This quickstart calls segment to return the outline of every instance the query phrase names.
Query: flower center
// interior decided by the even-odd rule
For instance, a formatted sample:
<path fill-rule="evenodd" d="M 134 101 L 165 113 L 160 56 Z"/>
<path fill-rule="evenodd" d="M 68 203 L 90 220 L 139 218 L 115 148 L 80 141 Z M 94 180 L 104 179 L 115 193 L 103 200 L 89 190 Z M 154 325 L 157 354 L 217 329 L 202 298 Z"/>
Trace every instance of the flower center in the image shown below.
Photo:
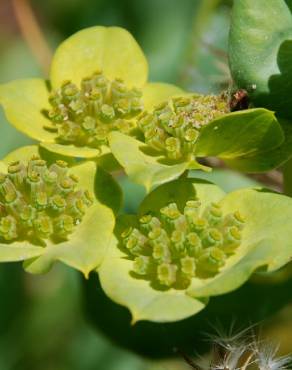
<path fill-rule="evenodd" d="M 224 93 L 219 96 L 210 96 L 198 95 L 191 97 L 186 97 L 172 98 L 169 102 L 165 102 L 156 107 L 152 113 L 144 113 L 138 120 L 138 126 L 144 135 L 145 143 L 157 151 L 163 153 L 166 157 L 176 160 L 188 157 L 194 153 L 195 147 L 201 128 L 216 118 L 229 112 L 228 100 Z"/>
<path fill-rule="evenodd" d="M 64 144 L 74 144 L 77 146 L 87 146 L 99 149 L 104 145 L 108 145 L 107 134 L 113 130 L 118 130 L 124 133 L 129 134 L 136 127 L 132 119 L 136 116 L 143 110 L 142 95 L 141 91 L 135 88 L 128 89 L 121 78 L 110 81 L 99 71 L 91 76 L 83 79 L 79 89 L 76 85 L 69 81 L 64 82 L 61 88 L 53 91 L 49 99 L 52 109 L 48 111 L 48 115 L 54 126 L 46 129 L 57 132 L 58 140 Z"/>
<path fill-rule="evenodd" d="M 80 223 L 86 211 L 86 208 L 91 205 L 93 201 L 88 191 L 76 190 L 78 179 L 73 175 L 68 175 L 67 163 L 60 160 L 48 167 L 46 161 L 34 156 L 26 165 L 21 162 L 15 162 L 9 165 L 7 174 L 0 173 L 0 242 L 5 243 L 20 240 L 29 240 L 43 243 L 44 239 L 51 238 L 55 240 L 59 240 L 66 239 L 69 234 L 73 232 L 75 226 Z"/>
<path fill-rule="evenodd" d="M 241 234 L 245 221 L 238 211 L 224 216 L 220 204 L 212 203 L 203 209 L 198 199 L 187 201 L 182 213 L 174 202 L 160 209 L 160 215 L 155 216 L 148 214 L 140 218 L 138 226 L 127 229 L 121 234 L 122 245 L 126 252 L 133 261 L 133 271 L 138 275 L 152 281 L 154 287 L 172 287 L 178 289 L 184 289 L 189 286 L 193 277 L 205 278 L 216 275 L 225 264 L 227 258 L 235 252 L 241 243 Z"/>

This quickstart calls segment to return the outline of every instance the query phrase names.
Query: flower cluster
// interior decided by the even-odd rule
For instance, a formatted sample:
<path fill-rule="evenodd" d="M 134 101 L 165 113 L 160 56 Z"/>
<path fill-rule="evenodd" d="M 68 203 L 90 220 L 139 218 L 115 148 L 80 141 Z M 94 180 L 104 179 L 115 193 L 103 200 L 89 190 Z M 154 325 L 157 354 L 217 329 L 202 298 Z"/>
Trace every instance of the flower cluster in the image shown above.
<path fill-rule="evenodd" d="M 178 289 L 185 289 L 190 283 L 192 278 L 197 276 L 202 278 L 214 275 L 223 267 L 229 255 L 233 254 L 241 242 L 241 232 L 245 222 L 240 212 L 224 215 L 219 204 L 213 202 L 203 209 L 200 201 L 196 199 L 187 201 L 181 214 L 176 203 L 171 203 L 160 209 L 160 215 L 154 216 L 147 214 L 140 218 L 138 227 L 132 227 L 125 230 L 122 234 L 123 245 L 134 260 L 133 271 L 137 274 L 151 280 L 160 286 L 171 287 Z"/>
<path fill-rule="evenodd" d="M 0 239 L 1 243 L 9 242 L 19 240 L 29 240 L 43 243 L 44 239 L 52 238 L 56 240 L 66 239 L 69 234 L 74 230 L 74 226 L 80 223 L 86 211 L 86 208 L 91 205 L 93 201 L 88 191 L 76 190 L 78 179 L 73 175 L 68 175 L 67 163 L 63 161 L 59 160 L 48 167 L 47 162 L 35 156 L 26 164 L 19 161 L 9 164 L 7 174 L 0 173 Z"/>
<path fill-rule="evenodd" d="M 152 113 L 144 113 L 138 120 L 138 126 L 143 133 L 145 142 L 151 147 L 159 152 L 161 152 L 167 157 L 174 160 L 185 159 L 191 156 L 194 152 L 195 147 L 201 128 L 216 118 L 221 116 L 229 111 L 228 100 L 226 94 L 222 94 L 218 96 L 196 95 L 189 97 L 183 97 L 173 98 L 168 102 L 164 102 L 155 108 Z"/>
<path fill-rule="evenodd" d="M 132 120 L 137 115 L 143 110 L 142 98 L 142 92 L 136 88 L 128 89 L 121 78 L 110 81 L 104 76 L 102 72 L 98 71 L 91 76 L 82 79 L 80 88 L 68 80 L 58 89 L 53 91 L 49 98 L 52 109 L 48 111 L 48 115 L 54 126 L 47 128 L 56 132 L 61 143 L 92 147 L 97 149 L 104 145 L 108 144 L 107 137 L 109 132 L 113 130 L 118 130 L 124 133 L 129 134 L 135 126 Z"/>

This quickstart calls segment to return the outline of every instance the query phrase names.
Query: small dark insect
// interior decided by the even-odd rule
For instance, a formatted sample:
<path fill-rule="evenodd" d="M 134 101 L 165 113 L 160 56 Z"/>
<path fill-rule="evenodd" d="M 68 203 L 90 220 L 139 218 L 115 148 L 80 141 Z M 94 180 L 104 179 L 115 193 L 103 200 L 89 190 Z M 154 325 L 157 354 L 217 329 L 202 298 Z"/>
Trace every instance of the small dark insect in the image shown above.
<path fill-rule="evenodd" d="M 231 95 L 231 98 L 229 103 L 231 112 L 236 111 L 248 109 L 249 105 L 249 100 L 248 93 L 247 91 L 243 89 L 239 89 Z"/>

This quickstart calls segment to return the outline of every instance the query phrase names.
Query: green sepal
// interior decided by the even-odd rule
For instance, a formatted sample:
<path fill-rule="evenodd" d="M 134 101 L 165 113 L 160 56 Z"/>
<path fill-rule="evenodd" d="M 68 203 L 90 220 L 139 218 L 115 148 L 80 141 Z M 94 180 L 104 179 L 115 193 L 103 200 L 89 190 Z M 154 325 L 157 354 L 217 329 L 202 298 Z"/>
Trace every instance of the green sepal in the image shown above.
<path fill-rule="evenodd" d="M 292 86 L 290 82 L 292 78 L 292 26 L 291 1 L 281 0 L 268 2 L 264 0 L 238 0 L 234 2 L 232 16 L 229 46 L 229 60 L 233 79 L 238 88 L 242 88 L 247 90 L 252 101 L 257 106 L 266 107 L 275 111 L 280 115 L 284 117 L 292 117 L 291 105 L 292 103 Z"/>

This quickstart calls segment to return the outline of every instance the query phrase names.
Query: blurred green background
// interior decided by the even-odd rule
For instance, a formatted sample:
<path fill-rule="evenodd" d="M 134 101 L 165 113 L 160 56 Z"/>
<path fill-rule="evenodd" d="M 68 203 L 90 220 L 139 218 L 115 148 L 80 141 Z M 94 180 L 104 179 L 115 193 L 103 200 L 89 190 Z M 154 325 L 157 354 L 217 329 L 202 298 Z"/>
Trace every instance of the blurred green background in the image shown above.
<path fill-rule="evenodd" d="M 210 92 L 215 93 L 227 87 L 230 80 L 227 59 L 227 48 L 230 13 L 232 1 L 208 0 L 47 0 L 43 1 L 33 0 L 31 6 L 52 50 L 65 38 L 82 28 L 94 25 L 117 25 L 127 28 L 136 38 L 147 56 L 150 66 L 150 80 L 175 83 L 188 90 L 205 93 Z M 116 347 L 106 338 L 91 328 L 84 318 L 82 312 L 82 296 L 79 274 L 58 264 L 46 276 L 31 276 L 22 272 L 21 266 L 8 264 L 0 266 L 0 370 L 168 370 L 182 370 L 190 367 L 181 359 L 162 361 L 153 363 Z M 0 0 L 0 83 L 19 78 L 42 76 L 42 70 L 34 56 L 21 35 L 11 0 Z M 29 139 L 20 134 L 6 122 L 3 112 L 0 110 L 1 157 L 17 147 L 31 143 Z M 217 169 L 211 175 L 199 174 L 216 182 L 228 191 L 242 187 L 257 184 L 254 180 L 225 169 Z M 283 353 L 291 349 L 291 312 L 288 307 L 280 313 L 272 327 L 273 337 L 282 337 L 283 341 L 282 349 Z M 122 178 L 120 182 L 125 192 L 125 210 L 134 211 L 144 193 L 142 189 Z"/>

